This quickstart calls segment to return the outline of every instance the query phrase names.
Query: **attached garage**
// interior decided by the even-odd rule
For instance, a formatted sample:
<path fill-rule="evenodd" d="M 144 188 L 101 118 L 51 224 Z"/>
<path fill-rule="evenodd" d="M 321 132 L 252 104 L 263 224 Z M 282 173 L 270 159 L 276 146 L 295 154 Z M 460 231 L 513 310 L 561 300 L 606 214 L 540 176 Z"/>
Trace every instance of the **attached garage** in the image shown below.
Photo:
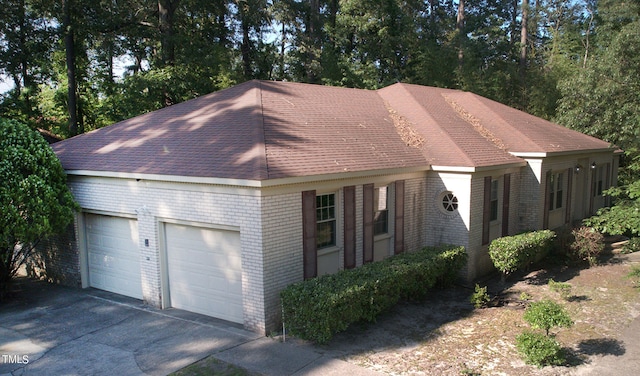
<path fill-rule="evenodd" d="M 142 290 L 138 231 L 137 220 L 129 218 L 86 213 L 85 218 L 85 230 L 87 246 L 87 254 L 89 285 L 92 287 L 120 294 L 139 299 L 143 298 Z"/>
<path fill-rule="evenodd" d="M 238 323 L 243 323 L 242 275 L 240 232 L 235 230 L 202 227 L 171 223 L 165 223 L 164 228 L 166 251 L 166 275 L 164 300 L 169 306 Z"/>

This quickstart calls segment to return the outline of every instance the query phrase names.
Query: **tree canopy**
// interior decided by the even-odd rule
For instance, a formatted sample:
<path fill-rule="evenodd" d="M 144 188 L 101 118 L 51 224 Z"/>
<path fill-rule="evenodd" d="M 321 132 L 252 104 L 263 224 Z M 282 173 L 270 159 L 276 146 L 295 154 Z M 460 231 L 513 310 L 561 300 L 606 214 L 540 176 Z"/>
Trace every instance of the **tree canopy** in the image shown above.
<path fill-rule="evenodd" d="M 231 0 L 120 0 L 116 1 L 66 0 L 52 4 L 41 0 L 0 0 L 0 74 L 14 84 L 14 89 L 3 96 L 0 102 L 0 115 L 21 120 L 67 136 L 96 128 L 252 79 L 286 80 L 374 89 L 398 81 L 472 91 L 542 117 L 551 118 L 556 114 L 556 102 L 561 96 L 559 81 L 568 75 L 573 77 L 597 56 L 599 32 L 614 34 L 619 28 L 608 24 L 622 22 L 612 17 L 603 17 L 595 1 L 523 0 Z"/>

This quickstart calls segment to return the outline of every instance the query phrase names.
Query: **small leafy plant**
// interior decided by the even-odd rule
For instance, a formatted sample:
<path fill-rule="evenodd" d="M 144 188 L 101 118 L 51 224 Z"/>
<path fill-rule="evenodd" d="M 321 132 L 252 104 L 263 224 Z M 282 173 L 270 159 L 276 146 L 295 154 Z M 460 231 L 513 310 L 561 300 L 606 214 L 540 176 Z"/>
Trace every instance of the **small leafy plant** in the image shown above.
<path fill-rule="evenodd" d="M 548 285 L 551 291 L 553 291 L 559 293 L 561 297 L 565 300 L 567 300 L 571 295 L 571 291 L 572 287 L 571 284 L 564 282 L 556 282 L 555 280 L 551 279 L 548 281 Z"/>
<path fill-rule="evenodd" d="M 528 301 L 532 299 L 532 296 L 526 292 L 522 292 L 519 296 L 519 299 L 524 302 Z"/>
<path fill-rule="evenodd" d="M 627 275 L 627 278 L 634 279 L 635 287 L 640 287 L 640 266 L 633 266 L 632 265 L 631 270 Z"/>
<path fill-rule="evenodd" d="M 548 337 L 550 329 L 556 327 L 571 327 L 573 322 L 568 314 L 562 306 L 555 302 L 550 300 L 543 300 L 538 302 L 533 302 L 526 310 L 523 317 L 533 328 L 543 329 Z"/>
<path fill-rule="evenodd" d="M 487 292 L 487 286 L 482 287 L 481 288 L 479 284 L 475 284 L 475 292 L 471 296 L 470 301 L 474 306 L 476 308 L 481 308 L 486 307 L 488 302 L 491 300 Z"/>
<path fill-rule="evenodd" d="M 535 365 L 539 367 L 550 365 L 563 365 L 566 361 L 566 356 L 564 351 L 559 344 L 554 338 L 536 332 L 526 331 L 516 337 L 516 347 L 519 352 L 523 354 L 526 363 Z"/>

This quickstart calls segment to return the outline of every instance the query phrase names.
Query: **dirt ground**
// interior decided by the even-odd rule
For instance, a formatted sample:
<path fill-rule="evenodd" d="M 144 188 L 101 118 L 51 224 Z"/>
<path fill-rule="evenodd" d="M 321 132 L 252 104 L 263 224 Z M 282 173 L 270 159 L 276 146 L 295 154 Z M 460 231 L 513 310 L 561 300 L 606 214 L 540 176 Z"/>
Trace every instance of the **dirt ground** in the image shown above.
<path fill-rule="evenodd" d="M 535 267 L 528 272 L 510 276 L 504 285 L 497 276 L 479 283 L 488 287 L 488 291 L 494 299 L 492 308 L 474 309 L 469 300 L 474 288 L 458 286 L 435 292 L 425 302 L 417 304 L 404 303 L 381 317 L 375 323 L 352 327 L 347 331 L 336 336 L 331 342 L 319 349 L 346 361 L 391 375 L 570 375 L 580 368 L 588 367 L 599 356 L 624 352 L 624 345 L 617 339 L 621 331 L 640 315 L 640 291 L 628 276 L 632 265 L 640 265 L 640 254 L 623 255 L 614 250 L 603 257 L 599 266 L 594 267 L 551 264 Z M 515 337 L 530 326 L 522 318 L 527 303 L 545 298 L 550 298 L 565 306 L 574 322 L 573 327 L 552 330 L 557 339 L 569 353 L 567 366 L 537 368 L 524 363 L 515 347 Z M 566 299 L 549 289 L 548 283 L 550 279 L 571 284 L 571 291 Z"/>

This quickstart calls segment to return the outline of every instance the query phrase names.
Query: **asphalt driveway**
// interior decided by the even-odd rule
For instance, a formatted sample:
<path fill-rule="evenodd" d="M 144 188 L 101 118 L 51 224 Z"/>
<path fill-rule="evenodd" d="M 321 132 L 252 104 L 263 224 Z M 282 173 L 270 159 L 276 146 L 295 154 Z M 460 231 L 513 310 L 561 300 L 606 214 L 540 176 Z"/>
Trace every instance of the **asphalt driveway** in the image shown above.
<path fill-rule="evenodd" d="M 179 310 L 161 310 L 146 306 L 141 301 L 93 289 L 84 290 L 25 280 L 19 282 L 20 291 L 16 299 L 0 304 L 0 375 L 165 375 L 180 369 L 210 355 L 222 360 L 265 375 L 334 374 L 369 375 L 373 372 L 327 356 L 308 348 L 281 342 L 246 331 L 232 323 Z"/>

